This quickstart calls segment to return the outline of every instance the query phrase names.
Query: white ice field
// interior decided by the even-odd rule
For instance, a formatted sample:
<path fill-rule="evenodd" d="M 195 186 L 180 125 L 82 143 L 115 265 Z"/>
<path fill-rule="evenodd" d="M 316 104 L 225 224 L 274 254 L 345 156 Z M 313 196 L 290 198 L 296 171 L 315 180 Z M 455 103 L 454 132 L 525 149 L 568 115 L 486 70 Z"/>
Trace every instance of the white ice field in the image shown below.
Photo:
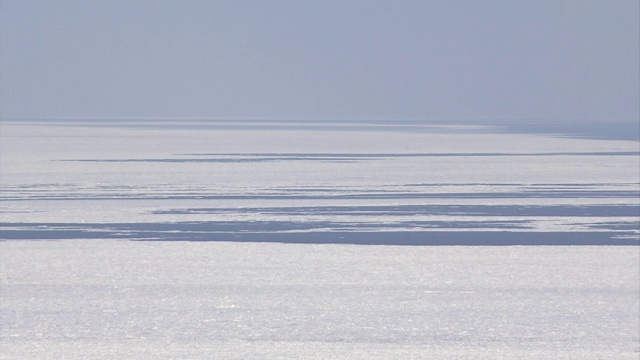
<path fill-rule="evenodd" d="M 577 133 L 525 133 L 502 127 L 410 123 L 342 122 L 110 121 L 0 121 L 0 286 L 0 359 L 590 359 L 639 359 L 640 351 L 639 144 L 637 140 Z"/>

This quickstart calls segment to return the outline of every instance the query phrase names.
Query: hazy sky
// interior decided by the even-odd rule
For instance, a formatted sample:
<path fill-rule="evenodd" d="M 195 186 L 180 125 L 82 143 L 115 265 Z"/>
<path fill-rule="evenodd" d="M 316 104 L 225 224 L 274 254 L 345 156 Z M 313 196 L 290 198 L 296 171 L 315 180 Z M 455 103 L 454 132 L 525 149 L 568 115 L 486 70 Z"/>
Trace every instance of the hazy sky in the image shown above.
<path fill-rule="evenodd" d="M 413 119 L 446 120 L 503 119 L 582 120 L 639 119 L 639 113 L 639 22 L 639 0 L 501 0 L 421 0 L 315 0 L 246 0 L 172 1 L 150 0 L 57 1 L 0 0 L 0 114 L 3 118 L 20 117 L 165 117 L 303 119 Z"/>

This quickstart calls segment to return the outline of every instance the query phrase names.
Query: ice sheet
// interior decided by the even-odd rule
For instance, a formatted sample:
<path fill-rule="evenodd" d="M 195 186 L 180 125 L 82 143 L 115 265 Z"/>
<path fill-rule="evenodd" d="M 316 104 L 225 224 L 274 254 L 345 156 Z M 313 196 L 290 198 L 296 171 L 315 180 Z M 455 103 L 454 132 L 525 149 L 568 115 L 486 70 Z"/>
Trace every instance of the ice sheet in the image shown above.
<path fill-rule="evenodd" d="M 637 247 L 417 247 L 206 242 L 139 242 L 108 240 L 79 240 L 71 241 L 5 241 L 0 243 L 2 271 L 2 359 L 196 358 L 259 359 L 267 358 L 306 359 L 354 358 L 358 359 L 419 358 L 482 359 L 524 359 L 534 357 L 557 359 L 638 359 L 640 338 L 639 255 Z"/>
<path fill-rule="evenodd" d="M 542 135 L 509 132 L 494 126 L 356 122 L 102 121 L 0 121 L 0 316 L 0 359 L 222 358 L 227 359 L 425 359 L 637 359 L 640 351 L 639 152 L 637 140 L 581 138 L 541 131 Z"/>
<path fill-rule="evenodd" d="M 340 122 L 198 121 L 133 121 L 3 121 L 0 190 L 3 239 L 28 239 L 111 238 L 217 241 L 266 241 L 434 245 L 439 244 L 512 244 L 637 245 L 640 240 L 640 174 L 638 141 L 603 140 L 505 132 L 498 127 L 471 125 L 450 126 L 414 123 Z"/>

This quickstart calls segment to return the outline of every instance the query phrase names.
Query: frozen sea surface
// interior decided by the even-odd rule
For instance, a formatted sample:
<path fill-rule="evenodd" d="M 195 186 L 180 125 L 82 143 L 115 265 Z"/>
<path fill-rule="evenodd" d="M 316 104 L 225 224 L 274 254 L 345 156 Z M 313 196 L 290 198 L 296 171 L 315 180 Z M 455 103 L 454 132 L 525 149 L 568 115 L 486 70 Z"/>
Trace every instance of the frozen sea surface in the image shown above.
<path fill-rule="evenodd" d="M 1 121 L 0 165 L 1 235 L 2 239 L 65 239 L 98 238 L 145 240 L 168 240 L 415 245 L 636 245 L 640 244 L 640 143 L 636 140 L 590 138 L 573 134 L 515 133 L 501 126 L 440 125 L 409 122 L 327 122 L 86 120 L 48 121 Z"/>
<path fill-rule="evenodd" d="M 472 125 L 443 125 L 412 122 L 179 121 L 141 120 L 0 120 L 0 329 L 0 359 L 211 359 L 637 359 L 640 355 L 640 223 L 640 142 L 628 132 L 608 127 Z"/>
<path fill-rule="evenodd" d="M 475 247 L 417 247 L 213 242 L 138 242 L 113 240 L 13 241 L 0 242 L 2 271 L 1 334 L 1 359 L 104 359 L 123 358 L 150 359 L 424 359 L 637 359 L 640 354 L 640 275 L 638 247 L 569 247 L 547 246 Z"/>

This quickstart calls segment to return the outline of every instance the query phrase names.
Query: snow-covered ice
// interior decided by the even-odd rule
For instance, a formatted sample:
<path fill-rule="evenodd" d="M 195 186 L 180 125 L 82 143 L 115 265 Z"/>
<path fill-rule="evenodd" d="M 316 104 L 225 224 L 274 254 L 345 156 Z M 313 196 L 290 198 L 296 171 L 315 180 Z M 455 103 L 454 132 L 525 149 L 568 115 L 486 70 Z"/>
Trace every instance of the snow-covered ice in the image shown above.
<path fill-rule="evenodd" d="M 418 247 L 208 242 L 138 242 L 111 240 L 77 240 L 69 241 L 2 241 L 2 359 L 190 358 L 261 359 L 533 359 L 637 359 L 639 355 L 639 255 L 637 247 L 525 247 Z"/>
<path fill-rule="evenodd" d="M 467 244 L 622 245 L 639 242 L 640 153 L 637 141 L 592 139 L 504 132 L 498 127 L 424 125 L 412 123 L 396 125 L 362 122 L 342 123 L 185 121 L 26 121 L 1 123 L 1 168 L 2 238 L 11 239 L 117 238 L 122 239 L 271 241 L 316 243 Z"/>
<path fill-rule="evenodd" d="M 227 359 L 425 359 L 637 359 L 640 354 L 640 188 L 639 142 L 632 138 L 601 138 L 583 133 L 520 133 L 506 126 L 368 122 L 71 120 L 1 121 L 0 126 L 0 277 L 0 359 L 222 358 Z"/>

